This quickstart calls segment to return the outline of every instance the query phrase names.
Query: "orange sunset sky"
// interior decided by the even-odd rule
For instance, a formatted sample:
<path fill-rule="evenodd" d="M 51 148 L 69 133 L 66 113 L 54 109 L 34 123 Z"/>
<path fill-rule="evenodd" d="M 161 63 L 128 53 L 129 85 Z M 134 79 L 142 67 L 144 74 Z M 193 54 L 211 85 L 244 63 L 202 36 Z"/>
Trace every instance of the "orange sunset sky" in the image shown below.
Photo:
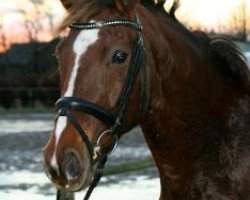
<path fill-rule="evenodd" d="M 27 26 L 31 27 L 35 22 L 39 22 L 40 30 L 38 34 L 36 34 L 36 39 L 42 41 L 46 41 L 50 40 L 54 37 L 51 24 L 48 19 L 48 16 L 53 16 L 53 27 L 56 27 L 60 22 L 65 14 L 64 10 L 61 5 L 59 0 L 32 0 L 36 2 L 43 2 L 35 7 L 29 0 L 0 0 L 0 51 L 3 51 L 2 43 L 3 39 L 8 46 L 12 43 L 28 42 L 29 38 L 27 30 Z M 181 5 L 177 13 L 177 17 L 187 26 L 195 28 L 199 27 L 208 30 L 212 29 L 217 30 L 220 25 L 228 26 L 229 21 L 232 20 L 232 15 L 239 6 L 242 1 L 246 2 L 247 12 L 250 16 L 250 0 L 181 0 Z M 169 9 L 170 5 L 172 5 L 173 0 L 167 0 L 166 9 Z M 26 21 L 26 24 L 23 22 Z"/>

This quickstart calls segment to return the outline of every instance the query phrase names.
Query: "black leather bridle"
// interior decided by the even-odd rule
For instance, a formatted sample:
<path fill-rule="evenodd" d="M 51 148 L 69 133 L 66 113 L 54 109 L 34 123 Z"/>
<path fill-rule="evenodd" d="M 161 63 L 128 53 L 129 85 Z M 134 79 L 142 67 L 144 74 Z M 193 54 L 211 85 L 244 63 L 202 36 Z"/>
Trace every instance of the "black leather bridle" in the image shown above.
<path fill-rule="evenodd" d="M 135 30 L 137 34 L 137 38 L 132 51 L 130 63 L 128 71 L 123 88 L 120 100 L 118 111 L 115 115 L 106 110 L 102 108 L 96 104 L 80 98 L 76 97 L 63 97 L 58 100 L 56 104 L 59 112 L 59 116 L 66 116 L 68 120 L 75 128 L 81 136 L 87 147 L 88 151 L 93 163 L 98 159 L 99 159 L 96 173 L 88 190 L 84 199 L 84 200 L 88 200 L 93 190 L 96 186 L 101 178 L 108 156 L 115 146 L 117 141 L 117 135 L 119 132 L 118 128 L 122 125 L 124 117 L 128 104 L 129 99 L 133 89 L 136 80 L 140 71 L 141 71 L 141 89 L 140 106 L 138 114 L 138 120 L 142 113 L 142 108 L 145 96 L 146 86 L 145 54 L 144 44 L 143 40 L 142 31 L 142 27 L 140 23 L 138 16 L 136 22 L 123 19 L 104 21 L 100 21 L 88 23 L 73 23 L 69 25 L 69 28 L 77 30 L 92 29 L 98 29 L 103 27 L 124 26 L 131 28 Z M 95 145 L 90 141 L 87 135 L 81 127 L 78 121 L 71 113 L 72 110 L 83 112 L 96 118 L 103 122 L 109 129 L 103 132 L 99 137 Z M 99 142 L 104 135 L 110 134 L 112 139 L 112 143 L 109 149 L 105 152 L 99 152 Z M 60 192 L 58 190 L 57 199 L 60 199 Z"/>

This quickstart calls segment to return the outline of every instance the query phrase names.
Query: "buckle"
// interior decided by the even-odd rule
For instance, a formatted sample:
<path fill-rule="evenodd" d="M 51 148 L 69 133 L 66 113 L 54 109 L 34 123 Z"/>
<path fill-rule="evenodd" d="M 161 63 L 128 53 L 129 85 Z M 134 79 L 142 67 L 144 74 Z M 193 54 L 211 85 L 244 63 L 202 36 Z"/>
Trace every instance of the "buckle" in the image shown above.
<path fill-rule="evenodd" d="M 94 149 L 94 153 L 93 160 L 96 160 L 99 156 L 97 155 L 105 155 L 109 154 L 115 149 L 117 145 L 118 139 L 117 135 L 114 135 L 112 131 L 111 130 L 107 130 L 100 134 L 100 135 L 97 140 L 96 145 L 96 147 Z"/>

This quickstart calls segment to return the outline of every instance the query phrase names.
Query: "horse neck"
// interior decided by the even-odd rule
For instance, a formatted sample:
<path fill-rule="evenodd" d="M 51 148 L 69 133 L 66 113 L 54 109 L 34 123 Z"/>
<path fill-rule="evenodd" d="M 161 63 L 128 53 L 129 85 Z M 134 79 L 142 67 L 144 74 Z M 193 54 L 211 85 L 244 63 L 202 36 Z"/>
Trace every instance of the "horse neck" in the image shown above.
<path fill-rule="evenodd" d="M 188 182 L 196 157 L 201 150 L 201 146 L 205 143 L 208 138 L 203 127 L 208 127 L 209 123 L 225 120 L 224 116 L 228 114 L 230 106 L 233 104 L 234 99 L 231 100 L 231 95 L 234 91 L 227 85 L 215 71 L 205 65 L 198 47 L 191 41 L 195 39 L 193 35 L 180 25 L 176 24 L 169 19 L 163 20 L 146 11 L 141 13 L 146 18 L 142 23 L 147 24 L 144 29 L 147 53 L 147 68 L 148 78 L 147 83 L 148 101 L 149 103 L 147 113 L 140 124 L 145 137 L 152 153 L 160 174 L 162 186 L 177 192 Z M 210 135 L 209 139 L 214 140 L 216 136 Z M 220 128 L 216 123 L 213 128 Z"/>

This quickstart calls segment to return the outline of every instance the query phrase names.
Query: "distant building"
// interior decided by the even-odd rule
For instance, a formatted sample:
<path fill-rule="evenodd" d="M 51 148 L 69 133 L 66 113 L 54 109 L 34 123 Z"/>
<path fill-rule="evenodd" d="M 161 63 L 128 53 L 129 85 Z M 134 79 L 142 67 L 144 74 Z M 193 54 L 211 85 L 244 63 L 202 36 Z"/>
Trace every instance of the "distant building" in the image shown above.
<path fill-rule="evenodd" d="M 53 55 L 56 47 L 59 41 L 58 37 L 50 42 L 46 42 L 42 43 L 38 42 L 32 42 L 24 44 L 14 44 L 6 53 L 0 53 L 0 108 L 36 107 L 37 105 L 48 106 L 53 106 L 55 101 L 59 96 L 59 82 L 58 64 Z"/>

